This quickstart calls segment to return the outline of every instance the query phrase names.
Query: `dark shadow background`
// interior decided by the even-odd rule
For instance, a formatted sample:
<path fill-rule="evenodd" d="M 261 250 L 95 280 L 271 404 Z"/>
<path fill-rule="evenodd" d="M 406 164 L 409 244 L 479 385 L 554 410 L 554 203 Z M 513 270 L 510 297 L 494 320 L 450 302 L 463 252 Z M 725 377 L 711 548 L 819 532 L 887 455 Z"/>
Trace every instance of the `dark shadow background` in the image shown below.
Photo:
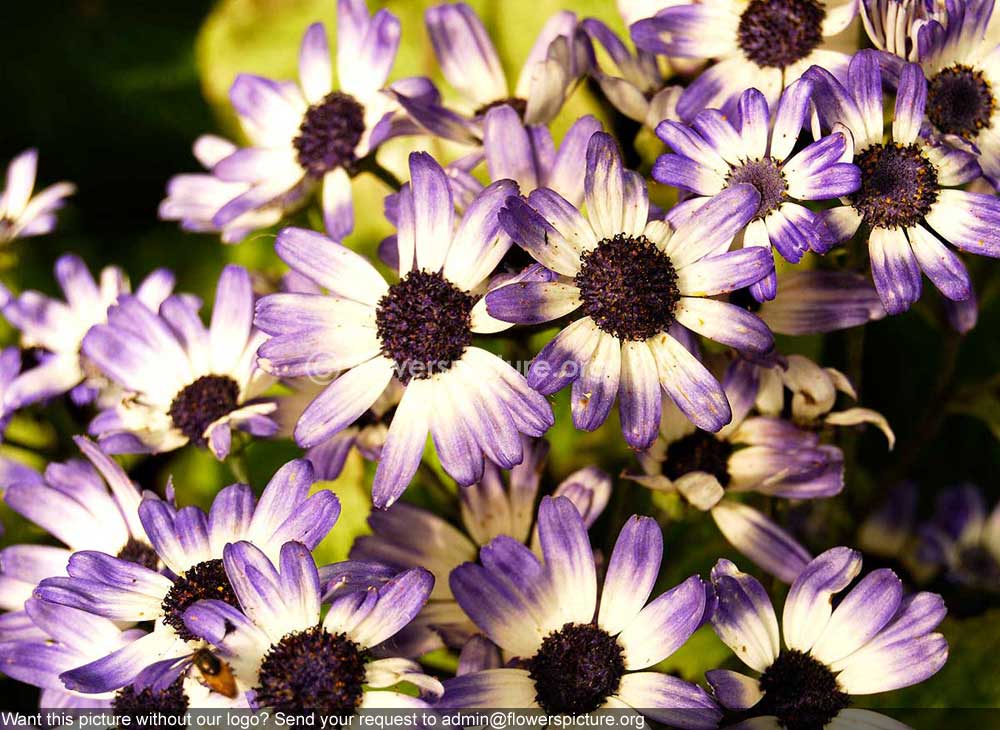
<path fill-rule="evenodd" d="M 51 267 L 59 253 L 77 251 L 94 269 L 114 261 L 124 267 L 135 282 L 158 265 L 176 269 L 181 281 L 193 286 L 203 270 L 207 278 L 223 262 L 223 250 L 208 236 L 183 235 L 174 224 L 157 222 L 156 211 L 168 178 L 180 171 L 198 169 L 190 148 L 197 135 L 215 126 L 211 111 L 201 95 L 193 48 L 196 34 L 212 3 L 203 0 L 137 0 L 71 0 L 67 2 L 0 2 L 0 86 L 2 93 L 0 159 L 3 163 L 28 146 L 40 149 L 39 185 L 68 179 L 80 187 L 56 234 L 21 243 L 21 263 L 16 274 L 19 287 L 51 288 Z"/>

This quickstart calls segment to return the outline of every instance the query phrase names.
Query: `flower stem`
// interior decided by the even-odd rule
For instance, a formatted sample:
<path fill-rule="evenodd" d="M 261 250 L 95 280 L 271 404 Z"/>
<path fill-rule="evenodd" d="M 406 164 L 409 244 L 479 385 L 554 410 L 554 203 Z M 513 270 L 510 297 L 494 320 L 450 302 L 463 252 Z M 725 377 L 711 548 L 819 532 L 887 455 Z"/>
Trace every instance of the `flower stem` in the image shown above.
<path fill-rule="evenodd" d="M 395 174 L 380 164 L 373 155 L 361 162 L 360 170 L 370 174 L 379 179 L 394 191 L 398 191 L 402 188 L 403 183 Z"/>

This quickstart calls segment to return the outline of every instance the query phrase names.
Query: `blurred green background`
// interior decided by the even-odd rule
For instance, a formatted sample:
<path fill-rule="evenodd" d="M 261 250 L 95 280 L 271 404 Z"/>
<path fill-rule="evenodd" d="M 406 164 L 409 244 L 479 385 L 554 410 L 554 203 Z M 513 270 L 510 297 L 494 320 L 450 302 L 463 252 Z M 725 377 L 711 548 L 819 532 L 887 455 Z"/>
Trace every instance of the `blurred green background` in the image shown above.
<path fill-rule="evenodd" d="M 187 234 L 155 217 L 169 176 L 199 169 L 189 149 L 199 133 L 214 132 L 237 138 L 239 133 L 225 95 L 236 72 L 247 71 L 279 78 L 295 78 L 298 42 L 308 23 L 323 19 L 334 42 L 334 0 L 225 0 L 216 4 L 190 0 L 161 3 L 114 0 L 79 0 L 53 3 L 4 3 L 0 13 L 3 110 L 0 161 L 32 145 L 40 149 L 39 184 L 73 180 L 80 190 L 61 217 L 57 234 L 15 244 L 16 261 L 1 277 L 15 291 L 32 288 L 55 294 L 51 265 L 61 253 L 78 252 L 95 269 L 113 263 L 123 266 L 135 282 L 162 265 L 176 271 L 179 289 L 196 292 L 211 303 L 216 275 L 227 260 L 279 274 L 271 230 L 233 247 L 222 246 L 215 236 Z M 854 376 L 864 405 L 884 412 L 900 439 L 895 451 L 889 454 L 879 433 L 847 434 L 841 444 L 849 457 L 846 493 L 812 510 L 805 542 L 816 551 L 852 541 L 859 521 L 900 477 L 915 477 L 922 486 L 922 513 L 929 512 L 935 490 L 966 479 L 981 486 L 994 502 L 1000 492 L 997 474 L 1000 463 L 1000 282 L 994 262 L 969 260 L 983 305 L 978 328 L 962 339 L 941 324 L 940 304 L 928 283 L 925 299 L 909 313 L 858 332 L 780 342 L 784 350 L 803 352 Z M 860 702 L 882 707 L 999 706 L 1000 611 L 945 622 L 953 657 L 944 671 L 921 686 Z M 613 503 L 594 530 L 595 544 L 609 548 L 623 520 L 634 511 L 656 514 L 664 524 L 667 543 L 662 586 L 670 586 L 694 572 L 706 574 L 719 555 L 740 561 L 708 520 L 618 479 Z M 472 1 L 493 34 L 512 83 L 539 27 L 558 8 L 600 17 L 617 29 L 621 28 L 612 0 L 576 2 L 549 0 Z M 558 398 L 547 489 L 577 467 L 596 462 L 614 475 L 631 464 L 614 418 L 595 434 L 573 433 L 565 397 Z M 36 464 L 75 456 L 69 436 L 83 428 L 90 414 L 55 403 L 20 416 L 8 431 L 6 449 Z M 191 448 L 176 454 L 133 462 L 133 476 L 145 487 L 161 487 L 172 473 L 182 502 L 207 504 L 219 487 L 233 480 L 227 468 Z M 343 558 L 354 534 L 364 529 L 370 471 L 354 460 L 333 488 L 346 504 L 341 523 L 319 552 L 326 561 Z M 393 77 L 436 73 L 421 17 L 428 0 L 396 0 L 372 4 L 391 8 L 403 22 L 403 43 Z M 357 201 L 358 230 L 349 243 L 369 252 L 389 229 L 382 215 L 383 186 L 368 179 Z M 732 657 L 709 631 L 703 631 L 670 662 L 668 667 L 693 680 Z M 290 444 L 254 444 L 248 451 L 251 479 L 259 490 L 279 464 L 299 453 Z M 554 126 L 557 137 L 583 112 L 614 120 L 589 87 L 583 85 Z M 42 533 L 3 508 L 4 544 L 44 539 Z M 405 176 L 405 158 L 415 142 L 401 139 L 383 150 L 384 163 Z M 4 706 L 30 707 L 33 697 L 6 679 L 0 685 Z M 430 504 L 435 495 L 417 485 L 406 497 Z M 433 140 L 418 141 L 444 158 L 452 152 Z M 5 343 L 16 336 L 2 324 Z M 952 605 L 965 597 L 945 594 Z"/>

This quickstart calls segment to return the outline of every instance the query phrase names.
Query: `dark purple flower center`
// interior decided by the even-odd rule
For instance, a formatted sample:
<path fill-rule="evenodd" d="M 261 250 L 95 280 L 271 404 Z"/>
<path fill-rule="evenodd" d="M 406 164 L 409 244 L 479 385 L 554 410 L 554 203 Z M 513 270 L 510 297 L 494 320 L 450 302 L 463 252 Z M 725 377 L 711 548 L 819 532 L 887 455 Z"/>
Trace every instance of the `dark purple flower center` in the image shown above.
<path fill-rule="evenodd" d="M 782 652 L 772 665 L 764 672 L 759 681 L 765 697 L 753 709 L 754 715 L 775 715 L 786 730 L 819 730 L 849 705 L 849 696 L 841 690 L 834 674 L 827 666 L 810 655 L 797 650 L 787 650 Z"/>
<path fill-rule="evenodd" d="M 118 553 L 116 557 L 120 559 L 135 563 L 152 570 L 157 570 L 159 565 L 159 557 L 154 548 L 147 543 L 138 540 L 130 536 L 127 542 Z"/>
<path fill-rule="evenodd" d="M 366 656 L 359 646 L 342 633 L 331 634 L 319 625 L 305 630 L 288 634 L 270 648 L 261 665 L 259 673 L 259 685 L 255 688 L 257 705 L 277 710 L 300 713 L 304 710 L 325 714 L 352 713 L 361 702 L 366 674 Z"/>
<path fill-rule="evenodd" d="M 484 105 L 475 110 L 474 115 L 476 117 L 484 116 L 489 110 L 505 105 L 512 107 L 522 120 L 526 114 L 527 100 L 516 97 L 508 97 L 510 98 L 499 99 Z"/>
<path fill-rule="evenodd" d="M 156 714 L 165 716 L 182 717 L 189 707 L 189 700 L 183 688 L 184 675 L 180 675 L 170 686 L 158 691 L 148 687 L 138 691 L 131 685 L 118 690 L 112 702 L 112 709 L 115 717 L 130 717 L 132 726 L 138 724 L 140 718 Z"/>
<path fill-rule="evenodd" d="M 711 433 L 698 429 L 693 433 L 675 441 L 669 445 L 662 471 L 673 481 L 689 473 L 698 471 L 708 473 L 716 477 L 722 487 L 727 486 L 731 479 L 728 469 L 728 461 L 733 452 L 733 446 L 727 441 L 721 440 Z"/>
<path fill-rule="evenodd" d="M 731 171 L 727 179 L 728 185 L 749 184 L 754 186 L 760 194 L 760 203 L 754 218 L 764 218 L 784 201 L 787 195 L 787 183 L 782 171 L 776 162 L 769 157 L 761 159 L 748 161 Z"/>
<path fill-rule="evenodd" d="M 815 0 L 752 0 L 742 14 L 738 28 L 738 43 L 746 57 L 761 67 L 785 68 L 807 57 L 822 41 L 822 24 L 826 15 L 823 5 Z"/>
<path fill-rule="evenodd" d="M 206 446 L 205 431 L 212 423 L 236 409 L 240 392 L 239 385 L 231 377 L 222 375 L 204 375 L 184 388 L 174 397 L 168 413 L 175 427 L 192 442 L 199 446 Z"/>
<path fill-rule="evenodd" d="M 603 705 L 606 699 L 617 692 L 625 669 L 623 650 L 618 640 L 594 624 L 568 623 L 544 639 L 538 651 L 526 664 L 535 685 L 537 703 L 550 715 L 564 714 L 577 715 L 591 712 Z"/>
<path fill-rule="evenodd" d="M 892 228 L 910 227 L 921 221 L 938 198 L 938 175 L 933 165 L 916 145 L 901 145 L 892 143 L 872 145 L 856 155 L 854 162 L 861 170 L 861 187 L 850 197 L 851 203 L 871 227 Z"/>
<path fill-rule="evenodd" d="M 989 126 L 996 102 L 990 85 L 981 72 L 964 65 L 958 64 L 937 73 L 929 82 L 926 111 L 930 122 L 942 132 L 972 139 L 983 129 Z"/>
<path fill-rule="evenodd" d="M 222 601 L 236 608 L 240 608 L 240 604 L 227 576 L 221 559 L 212 559 L 200 563 L 190 568 L 181 576 L 177 578 L 160 605 L 163 615 L 163 623 L 173 628 L 183 640 L 189 641 L 198 638 L 188 630 L 183 620 L 184 612 L 199 600 L 212 599 Z"/>
<path fill-rule="evenodd" d="M 355 149 L 365 130 L 364 108 L 353 96 L 335 90 L 318 102 L 309 107 L 299 129 L 299 134 L 293 141 L 299 163 L 311 177 L 318 178 L 338 167 L 351 167 L 356 161 Z"/>
<path fill-rule="evenodd" d="M 601 241 L 596 249 L 585 253 L 581 258 L 581 267 L 574 279 L 583 303 L 583 310 L 604 331 L 620 339 L 642 341 L 667 330 L 674 321 L 674 312 L 680 297 L 676 271 L 669 257 L 644 236 L 632 237 L 621 234 Z"/>
<path fill-rule="evenodd" d="M 448 370 L 462 355 L 471 342 L 471 312 L 476 299 L 459 289 L 438 272 L 412 271 L 391 287 L 379 302 L 376 314 L 377 332 L 382 344 L 382 353 L 397 364 L 396 376 L 405 383 L 414 378 L 421 379 Z"/>

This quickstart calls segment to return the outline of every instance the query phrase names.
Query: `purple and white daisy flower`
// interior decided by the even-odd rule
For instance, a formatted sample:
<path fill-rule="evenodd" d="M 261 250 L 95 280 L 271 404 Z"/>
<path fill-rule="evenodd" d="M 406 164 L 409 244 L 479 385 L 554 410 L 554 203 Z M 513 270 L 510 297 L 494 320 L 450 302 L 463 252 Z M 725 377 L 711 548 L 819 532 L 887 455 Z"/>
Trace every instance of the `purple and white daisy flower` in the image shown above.
<path fill-rule="evenodd" d="M 81 257 L 70 254 L 59 257 L 53 269 L 65 298 L 65 302 L 31 289 L 14 296 L 0 286 L 0 312 L 19 331 L 21 347 L 38 350 L 38 364 L 23 371 L 7 387 L 3 395 L 3 409 L 7 412 L 69 392 L 77 404 L 89 403 L 103 393 L 106 399 L 115 398 L 115 389 L 82 352 L 82 341 L 93 326 L 106 323 L 108 310 L 121 296 L 130 294 L 130 286 L 125 273 L 117 267 L 105 267 L 96 282 Z M 134 298 L 143 305 L 155 310 L 173 290 L 174 275 L 166 269 L 157 269 L 146 278 L 135 292 Z"/>
<path fill-rule="evenodd" d="M 67 689 L 62 680 L 61 675 L 129 646 L 147 634 L 140 628 L 123 629 L 112 620 L 89 612 L 32 598 L 25 603 L 24 617 L 27 622 L 19 636 L 0 643 L 0 659 L 6 675 L 42 689 L 39 706 L 43 708 L 111 709 L 115 715 L 145 715 L 156 712 L 181 715 L 189 708 L 232 707 L 247 706 L 241 697 L 231 698 L 212 691 L 198 675 L 179 677 L 164 688 L 153 688 L 136 683 L 114 692 L 85 693 Z"/>
<path fill-rule="evenodd" d="M 946 662 L 949 648 L 942 634 L 932 632 L 947 613 L 941 596 L 924 592 L 904 597 L 901 580 L 889 569 L 874 570 L 861 579 L 833 608 L 833 597 L 847 588 L 862 569 L 861 554 L 844 547 L 836 547 L 815 558 L 792 584 L 784 604 L 781 632 L 770 598 L 761 584 L 726 560 L 720 560 L 711 572 L 718 603 L 711 620 L 716 633 L 750 669 L 760 673 L 759 679 L 722 669 L 705 673 L 719 703 L 727 709 L 746 713 L 745 717 L 768 717 L 753 727 L 822 728 L 850 704 L 851 696 L 885 692 L 919 683 L 936 673 Z"/>
<path fill-rule="evenodd" d="M 198 600 L 183 613 L 186 630 L 206 640 L 219 658 L 228 663 L 238 683 L 248 688 L 252 707 L 298 712 L 305 709 L 326 714 L 352 714 L 358 710 L 378 708 L 420 708 L 428 705 L 421 699 L 392 688 L 406 681 L 431 697 L 442 694 L 439 681 L 424 674 L 417 663 L 396 657 L 374 658 L 370 649 L 387 641 L 408 624 L 427 600 L 435 581 L 431 573 L 418 567 L 404 572 L 374 589 L 343 592 L 333 599 L 324 617 L 319 573 L 307 548 L 298 542 L 286 542 L 277 558 L 271 558 L 252 543 L 238 542 L 225 547 L 223 562 L 236 601 Z"/>
<path fill-rule="evenodd" d="M 861 326 L 868 322 L 883 319 L 887 314 L 870 280 L 859 274 L 847 271 L 808 269 L 796 269 L 778 274 L 778 293 L 775 299 L 761 303 L 755 300 L 746 290 L 732 293 L 729 298 L 730 303 L 743 305 L 758 315 L 774 333 L 793 336 L 826 333 Z"/>
<path fill-rule="evenodd" d="M 541 187 L 553 188 L 576 206 L 583 202 L 586 161 L 586 148 L 592 135 L 602 129 L 601 123 L 591 115 L 582 116 L 566 131 L 558 150 L 546 125 L 526 125 L 514 108 L 504 103 L 487 110 L 482 123 L 482 155 L 485 159 L 490 181 L 513 180 L 523 195 Z M 550 275 L 538 267 L 526 268 L 535 262 L 518 246 L 511 246 L 489 279 L 488 288 L 493 289 L 501 283 L 518 280 L 524 277 L 544 279 Z M 486 187 L 460 164 L 455 163 L 445 168 L 451 184 L 456 209 L 463 213 Z M 398 268 L 397 236 L 390 236 L 381 243 L 379 257 L 392 268 Z M 386 218 L 398 227 L 399 193 L 387 197 L 385 207 Z M 493 320 L 494 331 L 509 328 L 510 324 Z"/>
<path fill-rule="evenodd" d="M 84 550 L 96 550 L 156 571 L 159 560 L 139 519 L 138 509 L 142 496 L 139 487 L 131 481 L 123 469 L 88 439 L 77 436 L 74 440 L 87 459 L 48 464 L 43 476 L 29 471 L 27 478 L 5 484 L 4 501 L 9 508 L 40 527 L 67 547 L 39 544 L 14 544 L 0 550 L 0 607 L 11 612 L 20 612 L 38 584 L 46 578 L 66 575 L 67 565 L 73 553 Z M 0 619 L 0 638 L 6 630 L 8 622 L 16 619 L 9 613 Z"/>
<path fill-rule="evenodd" d="M 901 2 L 897 0 L 862 0 L 859 4 L 859 15 L 868 38 L 874 47 L 900 59 L 915 63 L 918 59 L 921 29 L 940 13 L 942 2 Z M 886 69 L 891 74 L 898 74 L 900 64 L 892 58 L 884 58 Z M 924 38 L 925 45 L 930 38 Z"/>
<path fill-rule="evenodd" d="M 920 38 L 930 40 L 925 44 L 920 44 L 918 62 L 928 80 L 928 91 L 926 113 L 933 130 L 942 135 L 947 142 L 960 148 L 975 151 L 984 176 L 996 187 L 1000 185 L 1000 114 L 994 89 L 1000 87 L 1000 49 L 995 40 L 986 40 L 986 30 L 995 7 L 993 0 L 968 0 L 960 3 L 951 3 L 920 34 Z"/>
<path fill-rule="evenodd" d="M 994 8 L 994 0 L 962 0 L 929 8 L 926 3 L 905 3 L 865 0 L 861 5 L 865 27 L 877 47 L 895 54 L 900 59 L 890 64 L 890 72 L 897 72 L 904 59 L 919 64 L 928 80 L 926 114 L 932 130 L 956 148 L 975 153 L 984 176 L 995 186 L 1000 186 L 1000 117 L 995 90 L 1000 84 L 1000 50 L 995 39 L 987 39 L 987 30 Z M 894 38 L 890 28 L 905 29 L 900 38 Z M 907 17 L 900 23 L 900 13 Z"/>
<path fill-rule="evenodd" d="M 50 233 L 56 226 L 55 212 L 65 205 L 65 199 L 76 192 L 76 187 L 72 183 L 62 182 L 46 187 L 36 195 L 32 195 L 36 180 L 38 153 L 36 149 L 30 149 L 21 153 L 9 163 L 6 172 L 6 186 L 0 194 L 0 247 L 18 239 Z"/>
<path fill-rule="evenodd" d="M 969 274 L 960 258 L 945 243 L 972 254 L 1000 257 L 1000 201 L 996 197 L 954 188 L 978 178 L 980 169 L 973 154 L 950 148 L 920 134 L 928 98 L 928 85 L 920 66 L 906 63 L 900 74 L 891 132 L 885 137 L 883 119 L 882 73 L 879 67 L 879 51 L 860 51 L 852 60 L 847 88 L 821 67 L 808 70 L 807 77 L 815 81 L 814 102 L 826 127 L 850 131 L 853 138 L 854 160 L 862 172 L 862 185 L 856 193 L 843 199 L 844 205 L 825 212 L 825 221 L 834 241 L 847 241 L 864 224 L 873 279 L 888 314 L 905 312 L 920 296 L 922 271 L 948 299 L 965 300 L 970 294 Z"/>
<path fill-rule="evenodd" d="M 679 649 L 710 613 L 705 584 L 695 575 L 648 603 L 662 560 L 662 532 L 653 518 L 634 516 L 623 527 L 610 558 L 600 597 L 593 554 L 582 518 L 569 499 L 545 497 L 539 509 L 538 526 L 542 559 L 512 537 L 499 536 L 480 551 L 481 565 L 469 562 L 452 571 L 451 582 L 456 599 L 480 630 L 511 660 L 506 667 L 468 673 L 445 682 L 445 693 L 438 706 L 442 709 L 487 708 L 538 708 L 550 715 L 583 715 L 602 708 L 634 709 L 652 720 L 681 728 L 715 728 L 722 714 L 703 689 L 672 676 L 647 670 Z"/>
<path fill-rule="evenodd" d="M 243 430 L 261 438 L 275 435 L 279 426 L 270 416 L 278 408 L 274 400 L 259 397 L 273 384 L 273 378 L 257 367 L 256 352 L 266 335 L 253 327 L 254 297 L 250 275 L 241 267 L 229 264 L 219 277 L 210 328 L 206 328 L 192 303 L 178 296 L 167 297 L 156 313 L 135 297 L 123 296 L 108 311 L 107 324 L 94 326 L 83 340 L 83 353 L 123 392 L 121 397 L 92 421 L 89 428 L 108 453 L 161 453 L 179 448 L 190 442 L 209 447 L 218 459 L 226 459 L 231 448 L 231 429 Z"/>
<path fill-rule="evenodd" d="M 922 562 L 944 570 L 949 579 L 964 585 L 1000 593 L 1000 504 L 988 514 L 982 490 L 969 484 L 951 488 L 938 495 L 933 518 L 919 527 L 920 544 L 918 555 Z"/>
<path fill-rule="evenodd" d="M 601 21 L 594 18 L 586 18 L 581 24 L 591 39 L 605 49 L 610 67 L 597 61 L 589 74 L 597 81 L 603 94 L 614 107 L 627 117 L 653 130 L 662 120 L 676 118 L 676 105 L 684 89 L 678 86 L 666 86 L 663 70 L 656 55 L 640 49 L 632 53 L 615 33 Z"/>
<path fill-rule="evenodd" d="M 691 119 L 705 108 L 717 108 L 730 113 L 745 89 L 758 88 L 770 106 L 774 106 L 783 90 L 803 75 L 810 66 L 819 65 L 839 76 L 846 72 L 850 55 L 824 48 L 824 39 L 842 32 L 857 14 L 857 0 L 709 0 L 702 2 L 690 1 L 665 8 L 652 17 L 636 22 L 630 29 L 636 46 L 652 53 L 684 58 L 715 59 L 716 63 L 699 75 L 685 90 L 677 104 L 677 110 L 682 119 Z"/>
<path fill-rule="evenodd" d="M 654 490 L 679 494 L 696 509 L 708 511 L 727 540 L 762 569 L 790 584 L 812 557 L 794 538 L 755 508 L 733 499 L 734 495 L 753 493 L 798 500 L 827 498 L 840 493 L 844 485 L 844 456 L 838 447 L 822 443 L 818 433 L 802 430 L 782 418 L 752 415 L 757 377 L 753 370 L 738 364 L 729 368 L 722 383 L 733 410 L 733 421 L 716 434 L 695 428 L 672 403 L 664 403 L 660 437 L 649 451 L 639 456 L 644 473 L 630 478 Z"/>
<path fill-rule="evenodd" d="M 333 89 L 333 68 L 324 24 L 315 22 L 304 35 L 299 56 L 299 83 L 283 82 L 241 73 L 230 88 L 230 99 L 253 145 L 235 151 L 213 164 L 212 175 L 225 182 L 249 184 L 249 189 L 226 202 L 211 218 L 212 226 L 225 230 L 252 211 L 296 208 L 319 186 L 326 229 L 339 240 L 353 231 L 352 177 L 359 171 L 362 161 L 389 137 L 415 129 L 401 119 L 399 106 L 384 88 L 399 46 L 400 26 L 398 19 L 384 8 L 370 17 L 364 0 L 338 0 L 337 46 L 336 69 L 340 88 Z M 403 80 L 398 86 L 419 99 L 431 89 L 429 82 Z"/>
<path fill-rule="evenodd" d="M 809 111 L 812 83 L 801 78 L 783 92 L 772 115 L 764 95 L 756 89 L 748 89 L 740 96 L 736 118 L 732 121 L 717 109 L 706 109 L 695 116 L 690 126 L 667 120 L 656 127 L 657 134 L 675 153 L 661 155 L 654 164 L 651 176 L 660 183 L 676 186 L 697 196 L 682 205 L 700 207 L 706 200 L 735 185 L 752 184 L 760 195 L 759 207 L 743 233 L 743 246 L 776 249 L 789 263 L 798 263 L 808 250 L 829 249 L 828 235 L 819 218 L 803 203 L 840 198 L 858 190 L 861 172 L 851 163 L 846 135 L 837 132 L 818 140 L 793 155 L 794 148 Z M 777 275 L 773 272 L 750 287 L 751 294 L 759 301 L 773 300 L 777 292 Z"/>
<path fill-rule="evenodd" d="M 219 226 L 213 222 L 216 213 L 231 200 L 237 199 L 252 188 L 253 183 L 223 180 L 211 174 L 211 170 L 224 159 L 237 152 L 238 146 L 226 139 L 213 135 L 203 135 L 196 140 L 193 148 L 194 156 L 209 172 L 176 175 L 168 182 L 166 198 L 160 203 L 158 214 L 161 219 L 179 221 L 182 229 L 191 232 L 220 232 L 223 243 L 232 244 L 238 243 L 254 231 L 274 225 L 280 221 L 284 214 L 280 201 L 271 206 L 251 209 Z M 253 128 L 245 130 L 249 134 L 253 133 Z"/>
<path fill-rule="evenodd" d="M 387 510 L 374 512 L 367 519 L 373 534 L 357 538 L 350 552 L 351 559 L 381 563 L 401 569 L 422 566 L 431 571 L 437 580 L 429 601 L 406 633 L 407 655 L 418 655 L 445 645 L 461 649 L 478 630 L 455 601 L 447 577 L 464 562 L 477 560 L 479 549 L 501 534 L 531 546 L 535 554 L 540 554 L 537 532 L 533 535 L 536 500 L 548 446 L 544 441 L 526 442 L 524 462 L 510 469 L 506 484 L 499 468 L 488 463 L 482 481 L 459 491 L 461 524 L 456 526 L 432 512 L 404 502 L 398 502 Z M 611 493 L 611 478 L 599 469 L 588 467 L 574 472 L 559 484 L 553 493 L 571 500 L 583 517 L 585 527 L 589 528 L 605 509 Z"/>
<path fill-rule="evenodd" d="M 85 692 L 107 692 L 129 685 L 146 668 L 160 661 L 188 656 L 203 647 L 202 642 L 184 626 L 184 610 L 203 598 L 219 598 L 236 607 L 237 597 L 222 565 L 224 547 L 239 541 L 249 541 L 276 560 L 282 545 L 289 540 L 301 541 L 311 550 L 324 538 L 336 521 L 341 507 L 334 493 L 324 490 L 308 495 L 314 480 L 312 466 L 302 459 L 285 464 L 272 478 L 258 501 L 249 485 L 235 483 L 219 491 L 208 514 L 196 506 L 178 507 L 151 494 L 139 504 L 138 517 L 156 556 L 166 569 L 162 572 L 98 550 L 73 553 L 67 568 L 68 576 L 45 579 L 34 592 L 37 598 L 91 612 L 117 622 L 155 622 L 153 631 L 127 646 L 62 675 L 68 689 Z"/>
<path fill-rule="evenodd" d="M 510 88 L 496 49 L 482 21 L 465 2 L 440 4 L 425 12 L 425 22 L 442 73 L 449 84 L 463 97 L 458 111 L 443 106 L 438 96 L 426 95 L 422 98 L 413 98 L 404 92 L 397 92 L 396 97 L 415 121 L 433 134 L 467 144 L 478 145 L 482 137 L 482 118 L 490 108 L 505 104 L 514 108 L 527 125 L 546 125 L 555 117 L 592 63 L 593 50 L 586 35 L 578 26 L 576 15 L 568 11 L 557 12 L 546 22 L 525 62 L 515 87 Z"/>
<path fill-rule="evenodd" d="M 68 690 L 59 677 L 63 673 L 124 648 L 146 633 L 140 629 L 123 629 L 110 619 L 81 610 L 29 598 L 18 616 L 21 626 L 19 635 L 13 636 L 5 635 L 0 645 L 0 664 L 8 677 L 42 689 L 39 706 L 45 708 L 90 709 L 109 708 L 115 695 L 110 692 L 92 694 Z"/>
<path fill-rule="evenodd" d="M 392 417 L 403 393 L 403 385 L 394 379 L 386 389 L 356 421 L 322 443 L 307 449 L 305 456 L 312 463 L 318 480 L 333 480 L 339 477 L 352 450 L 356 449 L 365 460 L 378 461 Z M 286 379 L 281 383 L 291 392 L 276 398 L 278 408 L 274 416 L 279 424 L 278 438 L 292 439 L 296 422 L 308 406 L 340 373 L 333 373 Z M 324 290 L 313 281 L 293 270 L 282 276 L 279 291 L 321 295 Z M 274 287 L 265 287 L 265 291 L 272 292 Z"/>
<path fill-rule="evenodd" d="M 720 194 L 675 230 L 663 221 L 647 221 L 649 204 L 646 182 L 636 173 L 625 170 L 615 140 L 605 133 L 596 133 L 588 146 L 585 192 L 587 216 L 557 193 L 542 187 L 525 198 L 511 197 L 498 216 L 507 233 L 542 265 L 560 275 L 556 281 L 519 282 L 495 289 L 486 296 L 488 314 L 499 320 L 530 325 L 550 321 L 580 310 L 573 322 L 538 353 L 528 372 L 528 384 L 546 396 L 572 383 L 572 411 L 575 427 L 593 431 L 605 421 L 617 397 L 625 439 L 634 449 L 648 448 L 655 439 L 660 418 L 661 387 L 696 426 L 715 432 L 731 420 L 730 408 L 720 384 L 670 331 L 677 324 L 741 350 L 763 354 L 773 347 L 773 335 L 753 313 L 709 297 L 751 285 L 774 268 L 771 253 L 756 247 L 726 253 L 735 234 L 752 218 L 761 198 L 752 185 L 736 185 Z"/>
<path fill-rule="evenodd" d="M 429 431 L 444 469 L 463 486 L 481 480 L 486 458 L 505 469 L 519 463 L 523 457 L 521 435 L 540 437 L 554 422 L 547 399 L 532 390 L 516 370 L 498 357 L 473 345 L 473 332 L 498 330 L 478 294 L 512 243 L 497 223 L 497 210 L 517 189 L 512 181 L 498 181 L 484 190 L 457 221 L 448 176 L 425 152 L 410 155 L 411 182 L 400 191 L 398 236 L 400 281 L 391 285 L 361 256 L 316 232 L 288 227 L 279 234 L 275 250 L 286 263 L 330 292 L 329 296 L 289 293 L 266 296 L 257 305 L 256 325 L 272 336 L 259 350 L 260 366 L 282 378 L 342 372 L 307 408 L 294 429 L 298 444 L 309 449 L 354 423 L 377 400 L 394 377 L 406 386 L 386 436 L 372 490 L 374 505 L 385 509 L 399 498 L 418 468 Z"/>

